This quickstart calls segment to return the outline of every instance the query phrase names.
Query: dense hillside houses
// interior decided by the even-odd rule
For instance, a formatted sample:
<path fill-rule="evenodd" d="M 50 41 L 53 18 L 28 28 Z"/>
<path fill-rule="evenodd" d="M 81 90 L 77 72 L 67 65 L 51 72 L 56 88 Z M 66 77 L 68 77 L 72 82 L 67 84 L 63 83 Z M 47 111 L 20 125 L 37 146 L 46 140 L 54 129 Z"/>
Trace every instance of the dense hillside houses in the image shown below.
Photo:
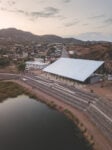
<path fill-rule="evenodd" d="M 112 73 L 112 43 L 110 42 L 105 42 L 101 41 L 97 42 L 89 41 L 90 42 L 84 41 L 86 42 L 71 38 L 64 38 L 54 35 L 44 35 L 42 36 L 34 35 L 28 32 L 26 32 L 12 28 L 8 29 L 0 30 L 0 60 L 3 64 L 3 60 L 10 62 L 5 65 L 5 66 L 9 65 L 17 67 L 17 65 L 23 62 L 29 61 L 30 64 L 27 64 L 27 69 L 31 67 L 28 66 L 36 66 L 35 69 L 40 64 L 33 64 L 36 57 L 37 58 L 42 58 L 44 61 L 44 63 L 50 62 L 51 63 L 55 62 L 55 61 L 61 57 L 68 57 L 76 59 L 76 58 L 81 59 L 105 61 L 104 66 L 105 69 L 103 69 L 102 73 L 107 75 L 111 75 Z M 64 53 L 63 49 L 67 50 L 68 53 L 65 53 L 66 51 Z M 41 67 L 39 68 L 43 68 L 45 67 Z M 44 66 L 44 64 L 41 65 Z"/>

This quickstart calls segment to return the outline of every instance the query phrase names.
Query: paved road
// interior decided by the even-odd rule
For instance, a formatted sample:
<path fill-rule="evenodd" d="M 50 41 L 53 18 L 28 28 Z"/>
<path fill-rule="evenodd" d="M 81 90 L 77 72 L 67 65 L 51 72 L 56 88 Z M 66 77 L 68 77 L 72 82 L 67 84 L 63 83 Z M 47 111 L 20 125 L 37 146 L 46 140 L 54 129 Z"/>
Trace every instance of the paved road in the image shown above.
<path fill-rule="evenodd" d="M 24 82 L 32 87 L 40 90 L 47 94 L 59 99 L 59 100 L 72 106 L 73 107 L 77 108 L 80 110 L 85 112 L 89 117 L 104 134 L 111 140 L 112 140 L 112 102 L 107 101 L 109 100 L 102 99 L 94 94 L 93 93 L 89 93 L 75 88 L 73 87 L 69 87 L 65 86 L 62 84 L 46 79 L 40 76 L 26 75 L 3 74 L 0 74 L 0 77 L 3 78 L 3 77 L 9 79 L 15 78 L 18 79 L 18 78 Z"/>
<path fill-rule="evenodd" d="M 112 139 L 112 103 L 103 99 L 100 100 L 100 98 L 94 94 L 88 93 L 72 87 L 72 89 L 58 83 L 44 79 L 40 77 L 25 76 L 23 77 L 27 79 L 25 82 L 30 85 L 34 87 L 34 88 L 38 88 L 44 92 L 53 96 L 70 105 L 73 107 L 80 109 L 80 110 L 85 112 L 90 118 L 106 136 L 110 139 Z"/>
<path fill-rule="evenodd" d="M 69 56 L 65 46 L 63 46 L 62 53 L 61 57 L 65 58 L 69 58 Z"/>

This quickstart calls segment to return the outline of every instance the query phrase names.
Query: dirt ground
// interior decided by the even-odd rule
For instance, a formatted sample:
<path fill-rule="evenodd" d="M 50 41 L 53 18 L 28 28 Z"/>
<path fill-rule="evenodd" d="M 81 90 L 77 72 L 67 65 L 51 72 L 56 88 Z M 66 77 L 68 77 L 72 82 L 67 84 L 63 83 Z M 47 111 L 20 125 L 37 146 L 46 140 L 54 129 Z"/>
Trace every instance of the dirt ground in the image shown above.
<path fill-rule="evenodd" d="M 61 106 L 61 110 L 67 109 L 72 112 L 72 114 L 78 118 L 81 123 L 83 123 L 84 127 L 87 129 L 87 134 L 91 136 L 92 134 L 94 142 L 95 143 L 94 148 L 94 150 L 112 150 L 112 144 L 100 131 L 95 125 L 88 117 L 85 113 L 80 111 L 77 109 L 76 109 L 65 103 L 64 103 L 58 99 L 57 99 L 46 94 L 38 90 L 34 89 L 31 88 L 31 87 L 20 81 L 19 81 L 15 80 L 17 81 L 13 81 L 16 82 L 29 90 L 29 92 L 30 92 L 36 95 L 39 100 L 39 97 L 42 101 L 46 103 L 47 102 L 54 102 L 57 106 L 59 109 Z"/>
<path fill-rule="evenodd" d="M 101 83 L 97 83 L 90 85 L 86 85 L 86 88 L 89 90 L 93 90 L 93 92 L 102 97 L 108 98 L 107 99 L 112 101 L 112 81 L 106 81 L 102 83 L 100 82 Z"/>
<path fill-rule="evenodd" d="M 0 73 L 18 73 L 17 68 L 13 65 L 11 66 L 10 66 L 3 68 L 5 67 L 1 68 L 0 69 Z"/>

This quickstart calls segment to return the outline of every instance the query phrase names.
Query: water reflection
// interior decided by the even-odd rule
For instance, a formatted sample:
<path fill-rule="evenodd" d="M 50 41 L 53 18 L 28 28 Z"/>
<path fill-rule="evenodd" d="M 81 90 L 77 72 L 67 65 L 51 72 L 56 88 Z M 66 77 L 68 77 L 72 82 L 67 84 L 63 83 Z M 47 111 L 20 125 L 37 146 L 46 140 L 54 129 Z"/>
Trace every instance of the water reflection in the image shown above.
<path fill-rule="evenodd" d="M 73 123 L 64 116 L 63 114 L 51 109 L 45 105 L 24 95 L 23 95 L 16 98 L 12 98 L 7 100 L 2 103 L 0 103 L 0 150 L 75 150 L 73 149 L 80 150 L 87 150 L 87 148 L 83 141 L 79 141 L 77 134 L 74 133 L 78 133 L 77 129 L 75 128 Z"/>

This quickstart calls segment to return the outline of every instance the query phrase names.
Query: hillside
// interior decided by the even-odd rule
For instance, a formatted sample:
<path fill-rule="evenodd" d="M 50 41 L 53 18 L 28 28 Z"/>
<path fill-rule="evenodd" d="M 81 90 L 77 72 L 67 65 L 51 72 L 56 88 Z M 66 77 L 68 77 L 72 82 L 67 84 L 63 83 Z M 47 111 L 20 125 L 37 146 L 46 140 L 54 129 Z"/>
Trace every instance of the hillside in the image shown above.
<path fill-rule="evenodd" d="M 0 40 L 15 41 L 20 41 L 18 42 L 26 41 L 37 40 L 39 37 L 35 35 L 33 35 L 33 34 L 29 32 L 25 32 L 20 30 L 18 30 L 14 28 L 10 28 L 8 29 L 4 29 L 0 30 Z"/>
<path fill-rule="evenodd" d="M 76 44 L 80 44 L 84 42 L 83 41 L 72 38 L 64 38 L 54 35 L 46 35 L 38 36 L 40 35 L 35 35 L 29 32 L 27 32 L 13 28 L 7 28 L 9 29 L 4 29 L 0 30 L 0 41 L 8 41 L 13 42 L 11 41 L 18 42 L 29 42 L 27 41 L 32 42 L 41 42 L 56 43 L 54 42 L 68 43 L 72 42 Z"/>
<path fill-rule="evenodd" d="M 85 59 L 98 60 L 104 60 L 105 62 L 105 67 L 108 72 L 112 73 L 112 43 L 97 43 L 95 44 L 78 45 L 75 45 L 68 48 L 69 51 L 72 51 L 70 50 L 74 51 L 74 55 L 70 56 L 72 57 Z"/>
<path fill-rule="evenodd" d="M 101 44 L 96 44 L 82 45 L 75 45 L 73 48 L 77 55 L 78 55 L 83 58 L 93 59 L 98 60 L 112 60 L 112 44 L 110 43 L 99 43 Z"/>
<path fill-rule="evenodd" d="M 104 60 L 107 72 L 112 73 L 112 43 L 100 41 L 86 41 L 86 42 L 72 38 L 63 38 L 59 36 L 55 35 L 42 35 L 42 36 L 31 34 L 33 33 L 22 31 L 23 30 L 18 30 L 14 28 L 7 28 L 9 29 L 4 29 L 0 30 L 0 47 L 2 51 L 4 49 L 5 51 L 9 50 L 13 50 L 14 52 L 14 44 L 17 43 L 25 43 L 25 45 L 29 45 L 29 49 L 29 50 L 33 50 L 34 47 L 34 43 L 55 43 L 63 43 L 67 45 L 68 45 L 68 51 L 74 51 L 74 55 L 70 56 L 76 58 L 90 59 L 95 60 Z M 23 46 L 22 45 L 22 49 L 25 50 L 25 47 Z M 28 48 L 28 47 L 26 48 L 27 50 Z M 32 44 L 33 46 L 31 46 Z"/>

